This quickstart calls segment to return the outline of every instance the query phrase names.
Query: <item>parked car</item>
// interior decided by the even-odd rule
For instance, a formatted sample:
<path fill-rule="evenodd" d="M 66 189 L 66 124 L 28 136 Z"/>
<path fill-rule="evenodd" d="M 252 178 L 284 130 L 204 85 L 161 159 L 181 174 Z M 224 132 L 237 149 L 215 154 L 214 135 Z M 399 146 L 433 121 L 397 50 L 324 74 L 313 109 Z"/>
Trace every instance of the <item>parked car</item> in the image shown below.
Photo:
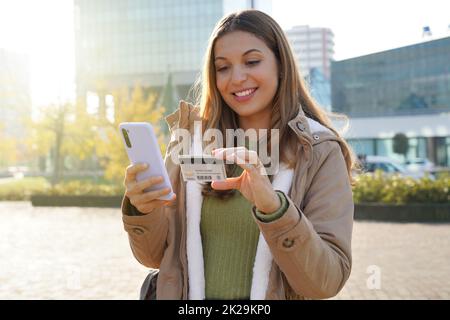
<path fill-rule="evenodd" d="M 9 168 L 8 166 L 8 171 L 11 175 L 12 176 L 17 179 L 22 179 L 29 170 L 30 169 L 26 166 L 10 166 Z"/>
<path fill-rule="evenodd" d="M 418 172 L 433 172 L 435 169 L 435 164 L 427 159 L 425 158 L 413 158 L 415 159 L 410 159 L 405 162 L 405 166 L 409 171 Z"/>
<path fill-rule="evenodd" d="M 413 171 L 409 170 L 404 166 L 400 163 L 393 159 L 388 157 L 378 156 L 367 156 L 360 158 L 362 162 L 363 168 L 365 172 L 373 173 L 377 170 L 380 170 L 388 174 L 398 174 L 407 177 L 411 177 L 415 179 L 419 179 L 425 176 L 427 172 L 421 171 Z M 430 176 L 433 180 L 434 177 L 431 174 Z"/>

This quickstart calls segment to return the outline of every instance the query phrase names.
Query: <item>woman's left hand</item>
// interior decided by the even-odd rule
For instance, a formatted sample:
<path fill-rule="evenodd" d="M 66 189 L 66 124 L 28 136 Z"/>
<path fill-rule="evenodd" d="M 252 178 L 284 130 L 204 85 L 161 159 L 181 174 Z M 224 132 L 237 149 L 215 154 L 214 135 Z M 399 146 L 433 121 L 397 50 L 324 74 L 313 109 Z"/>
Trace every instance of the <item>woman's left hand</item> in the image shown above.
<path fill-rule="evenodd" d="M 225 181 L 213 181 L 211 185 L 213 189 L 220 190 L 236 189 L 240 191 L 244 197 L 254 205 L 260 212 L 269 214 L 274 212 L 280 208 L 281 202 L 272 185 L 267 175 L 264 167 L 257 155 L 255 151 L 248 150 L 243 147 L 237 147 L 235 148 L 221 148 L 213 150 L 213 156 L 228 162 L 232 161 L 244 169 L 243 173 L 238 177 L 227 178 Z"/>

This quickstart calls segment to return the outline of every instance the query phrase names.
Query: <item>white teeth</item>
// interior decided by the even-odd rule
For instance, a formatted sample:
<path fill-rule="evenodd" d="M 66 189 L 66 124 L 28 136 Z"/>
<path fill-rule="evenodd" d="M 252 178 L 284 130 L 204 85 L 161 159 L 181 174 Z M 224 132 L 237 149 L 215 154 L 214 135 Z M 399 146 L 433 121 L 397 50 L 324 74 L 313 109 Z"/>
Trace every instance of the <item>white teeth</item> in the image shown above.
<path fill-rule="evenodd" d="M 236 92 L 235 95 L 239 97 L 242 97 L 247 96 L 254 92 L 256 90 L 254 89 L 249 89 L 244 91 L 238 92 Z"/>

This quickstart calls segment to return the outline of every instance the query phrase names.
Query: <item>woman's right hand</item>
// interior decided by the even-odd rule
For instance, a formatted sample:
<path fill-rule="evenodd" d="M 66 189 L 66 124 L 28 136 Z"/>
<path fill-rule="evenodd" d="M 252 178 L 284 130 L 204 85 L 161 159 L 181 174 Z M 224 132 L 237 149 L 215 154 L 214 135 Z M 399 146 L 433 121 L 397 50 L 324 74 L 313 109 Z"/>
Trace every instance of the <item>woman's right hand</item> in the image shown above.
<path fill-rule="evenodd" d="M 126 190 L 125 194 L 129 199 L 131 204 L 140 212 L 144 214 L 149 214 L 155 209 L 169 205 L 176 199 L 176 195 L 173 195 L 171 200 L 160 200 L 156 198 L 166 195 L 170 193 L 170 188 L 165 188 L 160 190 L 145 192 L 143 190 L 157 184 L 163 182 L 163 177 L 152 177 L 139 182 L 136 181 L 136 175 L 140 172 L 146 170 L 148 165 L 144 164 L 137 164 L 135 165 L 131 165 L 126 168 L 126 173 L 124 183 Z"/>

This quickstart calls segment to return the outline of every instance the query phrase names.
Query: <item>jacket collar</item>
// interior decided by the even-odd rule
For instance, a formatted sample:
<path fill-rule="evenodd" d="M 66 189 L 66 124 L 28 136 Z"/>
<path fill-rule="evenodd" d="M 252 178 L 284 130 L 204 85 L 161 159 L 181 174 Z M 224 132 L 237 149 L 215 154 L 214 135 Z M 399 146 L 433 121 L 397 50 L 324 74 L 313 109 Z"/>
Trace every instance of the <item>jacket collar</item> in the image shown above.
<path fill-rule="evenodd" d="M 307 117 L 306 116 L 301 106 L 297 115 L 297 116 L 288 122 L 289 127 L 294 131 L 303 145 L 306 141 L 311 146 L 327 140 L 337 140 L 338 138 L 331 130 L 319 123 L 319 122 Z"/>
<path fill-rule="evenodd" d="M 179 103 L 179 107 L 177 110 L 165 117 L 167 123 L 171 132 L 177 128 L 181 128 L 190 130 L 194 127 L 193 125 L 194 121 L 201 121 L 202 119 L 200 115 L 200 108 L 189 103 L 185 101 L 181 100 Z"/>

